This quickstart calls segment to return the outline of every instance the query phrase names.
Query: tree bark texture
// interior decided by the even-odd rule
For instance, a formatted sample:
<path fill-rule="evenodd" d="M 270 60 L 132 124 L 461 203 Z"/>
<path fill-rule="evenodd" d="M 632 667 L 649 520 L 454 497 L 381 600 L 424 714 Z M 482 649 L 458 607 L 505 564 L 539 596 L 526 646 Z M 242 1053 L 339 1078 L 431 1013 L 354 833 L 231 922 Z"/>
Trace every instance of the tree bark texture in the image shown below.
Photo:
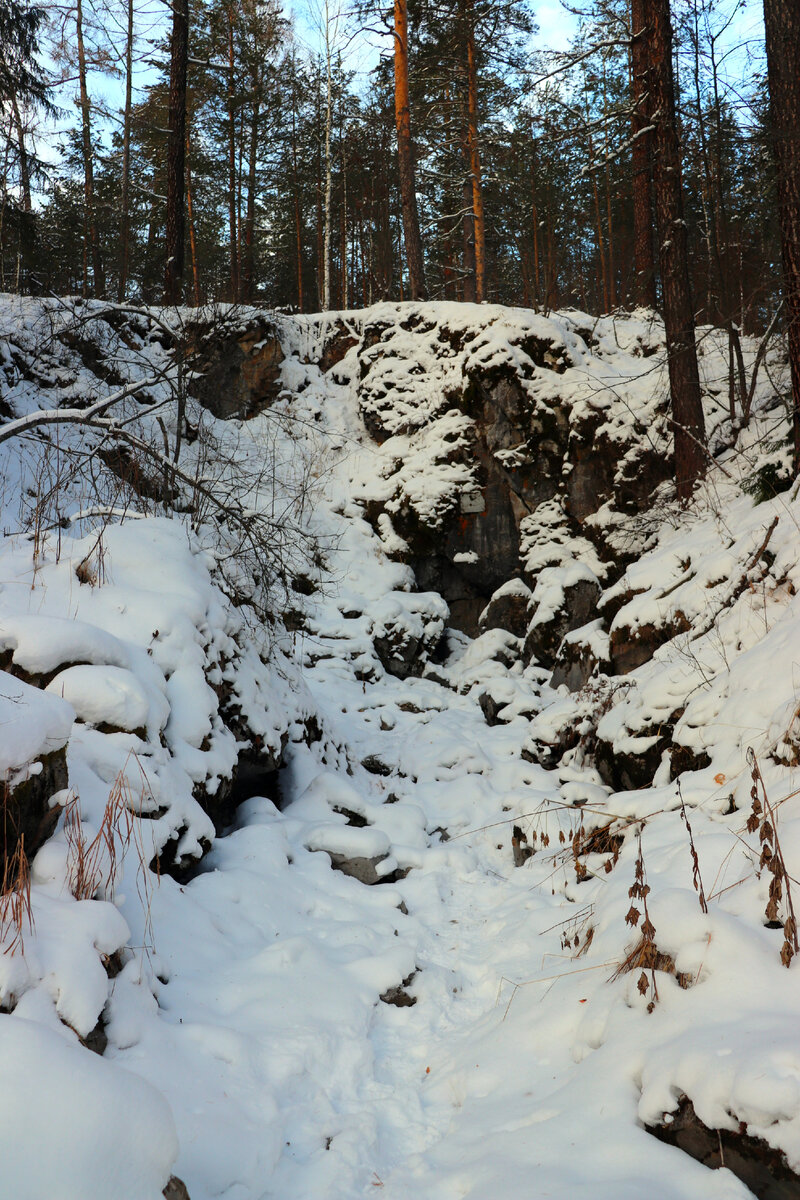
<path fill-rule="evenodd" d="M 127 287 L 127 279 L 130 251 L 130 152 L 132 101 L 133 49 L 134 31 L 134 0 L 127 0 L 127 25 L 125 67 L 125 99 L 123 133 L 122 177 L 121 196 L 121 260 L 117 299 L 120 304 L 124 301 Z"/>
<path fill-rule="evenodd" d="M 333 88 L 332 72 L 333 72 L 331 32 L 331 17 L 329 1 L 325 0 L 324 16 L 325 28 L 326 89 L 325 135 L 324 143 L 325 153 L 324 233 L 323 242 L 323 312 L 331 309 L 331 273 L 333 166 L 332 156 Z"/>
<path fill-rule="evenodd" d="M 12 94 L 11 102 L 13 121 L 17 138 L 19 158 L 20 184 L 22 195 L 22 211 L 31 214 L 32 206 L 30 163 L 25 138 L 25 132 L 16 96 Z"/>
<path fill-rule="evenodd" d="M 245 226 L 243 271 L 242 276 L 242 298 L 248 303 L 253 301 L 255 293 L 255 213 L 257 182 L 257 161 L 259 145 L 260 121 L 260 103 L 255 101 L 253 107 L 251 118 Z M 260 80 L 254 77 L 252 81 L 253 94 L 257 95 L 261 84 Z"/>
<path fill-rule="evenodd" d="M 166 263 L 165 269 L 164 304 L 175 305 L 181 303 L 184 268 L 186 103 L 188 55 L 188 29 L 189 21 L 188 0 L 172 0 L 173 17 L 170 52 L 169 129 L 167 160 Z"/>
<path fill-rule="evenodd" d="M 196 308 L 201 306 L 201 297 L 196 232 L 193 209 L 193 195 L 191 161 L 190 127 L 187 121 L 186 136 L 186 202 L 188 225 L 190 257 L 192 276 L 192 289 L 193 303 Z"/>
<path fill-rule="evenodd" d="M 296 111 L 297 102 L 295 80 L 293 75 L 292 94 L 292 140 L 291 144 L 292 156 L 295 230 L 295 263 L 297 286 L 297 303 L 298 311 L 302 313 L 304 308 L 301 212 L 298 173 L 297 144 Z"/>
<path fill-rule="evenodd" d="M 478 112 L 476 56 L 474 18 L 470 1 L 467 13 L 467 82 L 468 114 L 467 135 L 469 147 L 474 235 L 475 277 L 475 301 L 480 304 L 485 298 L 486 257 L 485 244 L 485 220 L 483 200 L 481 163 L 478 136 Z"/>
<path fill-rule="evenodd" d="M 394 0 L 394 80 L 395 110 L 403 229 L 409 280 L 409 291 L 412 299 L 426 299 L 424 266 L 417 200 L 413 151 L 411 135 L 408 62 L 408 23 L 407 0 Z"/>
<path fill-rule="evenodd" d="M 680 145 L 677 126 L 672 58 L 672 26 L 669 0 L 648 0 L 649 27 L 650 121 L 655 126 L 654 143 L 653 187 L 659 237 L 664 319 L 668 358 L 674 432 L 676 484 L 680 500 L 690 499 L 695 483 L 704 475 L 706 462 L 705 431 L 695 336 L 694 315 L 688 265 L 687 233 L 683 209 Z"/>
<path fill-rule="evenodd" d="M 228 205 L 230 274 L 230 300 L 235 304 L 241 299 L 240 290 L 239 257 L 237 210 L 236 111 L 235 78 L 235 58 L 234 35 L 235 14 L 232 2 L 227 9 L 228 83 L 227 94 L 228 114 Z"/>
<path fill-rule="evenodd" d="M 84 173 L 85 235 L 92 264 L 93 292 L 96 297 L 104 296 L 105 282 L 96 221 L 93 172 L 93 148 L 91 134 L 91 104 L 88 93 L 87 76 L 87 63 L 85 49 L 82 2 L 77 0 L 76 11 L 76 35 L 78 54 L 79 82 Z M 84 283 L 88 282 L 84 271 Z"/>
<path fill-rule="evenodd" d="M 636 303 L 644 307 L 655 309 L 657 304 L 656 283 L 656 270 L 653 235 L 653 205 L 651 167 L 652 161 L 652 133 L 644 132 L 650 124 L 647 113 L 651 111 L 648 100 L 650 88 L 648 47 L 647 0 L 631 0 L 632 160 L 633 194 L 634 248 L 636 282 L 635 295 Z"/>
<path fill-rule="evenodd" d="M 800 474 L 800 0 L 764 0 L 764 10 L 770 103 L 770 129 L 777 172 L 778 209 L 784 276 L 784 294 L 788 323 L 788 335 L 793 401 L 794 475 Z"/>

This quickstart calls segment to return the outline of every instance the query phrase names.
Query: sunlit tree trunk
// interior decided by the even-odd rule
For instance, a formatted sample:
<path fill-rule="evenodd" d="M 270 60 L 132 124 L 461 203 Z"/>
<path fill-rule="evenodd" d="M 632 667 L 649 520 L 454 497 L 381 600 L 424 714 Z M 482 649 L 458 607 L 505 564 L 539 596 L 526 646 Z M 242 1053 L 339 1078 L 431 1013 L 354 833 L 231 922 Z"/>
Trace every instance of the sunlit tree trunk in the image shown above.
<path fill-rule="evenodd" d="M 123 116 L 123 137 L 121 203 L 121 261 L 118 288 L 118 302 L 125 300 L 130 252 L 130 155 L 133 65 L 134 18 L 134 0 L 127 0 L 127 21 L 125 63 L 125 102 Z"/>
<path fill-rule="evenodd" d="M 471 0 L 467 0 L 466 10 L 467 64 L 467 108 L 468 114 L 467 133 L 470 161 L 474 234 L 475 278 L 475 301 L 480 304 L 485 298 L 486 260 L 485 223 L 482 183 L 482 171 L 478 135 L 478 110 L 477 77 L 474 18 Z"/>
<path fill-rule="evenodd" d="M 77 0 L 75 17 L 78 64 L 84 178 L 85 240 L 88 245 L 84 252 L 91 259 L 94 296 L 102 296 L 106 289 L 96 219 L 93 168 L 93 149 L 91 129 L 91 104 L 88 93 L 87 74 L 82 0 Z M 88 291 L 88 271 L 84 268 L 84 288 Z"/>
<path fill-rule="evenodd" d="M 764 10 L 770 103 L 772 141 L 777 172 L 778 210 L 783 262 L 784 293 L 788 322 L 788 336 L 793 402 L 794 474 L 800 473 L 800 69 L 800 0 L 764 0 Z"/>
<path fill-rule="evenodd" d="M 408 23 L 407 0 L 394 0 L 394 82 L 395 114 L 399 167 L 399 174 L 404 238 L 409 278 L 409 291 L 412 299 L 424 299 L 426 294 L 423 254 L 419 222 L 412 139 L 411 134 L 408 62 Z"/>
<path fill-rule="evenodd" d="M 233 4 L 229 3 L 227 11 L 228 85 L 227 89 L 228 119 L 228 202 L 230 285 L 230 298 L 235 304 L 240 298 L 239 253 L 238 240 L 237 207 L 236 132 L 235 56 L 234 37 L 235 12 Z"/>
<path fill-rule="evenodd" d="M 655 308 L 657 302 L 653 226 L 653 206 L 651 168 L 652 152 L 652 133 L 647 132 L 650 123 L 647 114 L 652 110 L 647 99 L 650 85 L 649 76 L 647 0 L 631 0 L 632 153 L 633 187 L 634 250 L 636 281 L 636 302 L 643 307 Z"/>
<path fill-rule="evenodd" d="M 172 8 L 173 12 L 169 98 L 169 133 L 167 153 L 166 267 L 165 272 L 164 301 L 167 305 L 181 303 L 184 268 L 185 210 L 186 91 L 188 60 L 188 27 L 189 19 L 188 0 L 173 0 Z"/>
<path fill-rule="evenodd" d="M 704 418 L 695 339 L 694 313 L 689 278 L 687 232 L 684 217 L 681 175 L 681 159 L 676 112 L 672 57 L 672 26 L 669 0 L 649 0 L 650 38 L 650 116 L 654 126 L 654 194 L 659 236 L 664 319 L 668 358 L 674 432 L 676 485 L 679 498 L 685 500 L 691 497 L 695 483 L 704 475 L 706 462 Z"/>

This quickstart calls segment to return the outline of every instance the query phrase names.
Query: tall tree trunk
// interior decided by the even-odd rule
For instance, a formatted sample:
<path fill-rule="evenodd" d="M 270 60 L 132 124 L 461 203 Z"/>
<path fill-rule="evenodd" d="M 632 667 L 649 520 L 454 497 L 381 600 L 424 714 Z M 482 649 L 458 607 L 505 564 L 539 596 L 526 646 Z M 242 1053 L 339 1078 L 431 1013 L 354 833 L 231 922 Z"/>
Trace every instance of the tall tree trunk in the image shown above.
<path fill-rule="evenodd" d="M 76 9 L 76 34 L 78 54 L 79 84 L 82 136 L 82 148 L 84 163 L 84 192 L 86 240 L 88 244 L 88 253 L 91 259 L 93 280 L 93 291 L 95 296 L 102 296 L 106 290 L 96 221 L 93 170 L 93 149 L 91 133 L 91 105 L 88 93 L 87 78 L 87 68 L 84 35 L 82 0 L 77 0 Z"/>
<path fill-rule="evenodd" d="M 19 158 L 20 184 L 22 195 L 22 209 L 24 213 L 31 213 L 32 207 L 30 164 L 25 138 L 25 133 L 16 96 L 12 92 L 11 99 L 13 121 L 16 133 Z"/>
<path fill-rule="evenodd" d="M 463 302 L 468 303 L 475 303 L 476 299 L 475 256 L 475 238 L 472 183 L 469 177 L 464 180 L 463 187 L 463 198 L 464 214 L 462 224 L 463 250 L 462 258 L 463 268 Z"/>
<path fill-rule="evenodd" d="M 186 136 L 186 198 L 192 277 L 192 291 L 194 307 L 200 307 L 201 299 L 195 225 L 193 209 L 193 190 L 192 183 L 190 133 L 189 125 L 187 121 Z"/>
<path fill-rule="evenodd" d="M 236 131 L 235 90 L 234 10 L 233 3 L 229 3 L 227 8 L 228 78 L 227 94 L 228 114 L 228 211 L 229 233 L 230 283 L 231 302 L 236 303 L 240 298 L 239 254 L 238 241 L 237 208 Z"/>
<path fill-rule="evenodd" d="M 318 85 L 316 91 L 316 129 L 317 133 L 316 146 L 316 241 L 317 247 L 316 264 L 317 305 L 321 311 L 324 306 L 324 234 L 323 221 L 322 142 L 321 91 Z"/>
<path fill-rule="evenodd" d="M 347 163 L 343 123 L 343 119 L 340 123 L 340 136 L 342 148 L 341 161 L 342 185 L 342 194 L 340 224 L 340 239 L 341 243 L 340 254 L 341 259 L 340 268 L 340 307 L 346 310 L 349 306 L 348 248 L 347 231 L 347 207 L 348 203 L 347 180 Z"/>
<path fill-rule="evenodd" d="M 185 209 L 186 88 L 187 82 L 189 9 L 187 0 L 172 0 L 173 22 L 172 26 L 169 101 L 169 132 L 167 156 L 166 266 L 165 270 L 164 303 L 170 305 L 181 303 L 184 268 Z"/>
<path fill-rule="evenodd" d="M 127 22 L 125 64 L 125 103 L 123 117 L 123 145 L 121 199 L 121 258 L 117 297 L 119 304 L 123 302 L 126 294 L 130 252 L 130 150 L 132 99 L 134 20 L 134 0 L 127 0 Z"/>
<path fill-rule="evenodd" d="M 332 176 L 333 170 L 331 145 L 332 141 L 333 107 L 332 62 L 331 16 L 329 0 L 325 0 L 324 13 L 325 27 L 326 85 L 325 140 L 325 181 L 323 271 L 323 310 L 328 311 L 331 307 L 331 265 L 332 223 Z"/>
<path fill-rule="evenodd" d="M 594 166 L 595 160 L 594 145 L 590 130 L 588 108 L 586 118 L 588 158 L 591 170 L 592 190 L 594 204 L 598 255 L 598 292 L 602 292 L 603 313 L 609 313 L 612 309 L 612 303 L 609 270 L 606 257 L 605 239 L 603 233 L 601 209 L 597 178 L 597 170 Z"/>
<path fill-rule="evenodd" d="M 475 301 L 481 304 L 485 298 L 486 259 L 485 240 L 485 222 L 482 187 L 482 174 L 478 136 L 478 113 L 477 78 L 474 15 L 472 0 L 467 0 L 465 13 L 466 19 L 467 54 L 467 110 L 468 114 L 467 133 L 470 161 L 474 231 L 475 277 Z"/>
<path fill-rule="evenodd" d="M 607 222 L 609 297 L 611 311 L 617 308 L 617 302 L 614 228 L 610 168 L 611 154 L 609 140 L 609 113 L 607 95 L 607 86 L 605 63 L 603 69 L 603 97 L 604 105 L 603 112 L 604 122 L 603 127 L 605 170 L 606 215 Z"/>
<path fill-rule="evenodd" d="M 400 187 L 404 238 L 409 277 L 409 291 L 412 299 L 424 299 L 426 295 L 423 255 L 417 201 L 413 149 L 411 134 L 408 59 L 408 25 L 407 0 L 394 0 L 394 91 Z"/>
<path fill-rule="evenodd" d="M 248 175 L 244 243 L 243 286 L 243 299 L 248 302 L 252 302 L 254 296 L 255 278 L 255 200 L 257 179 L 256 164 L 258 149 L 258 139 L 260 116 L 260 102 L 256 99 L 254 103 L 251 121 L 248 169 Z M 253 91 L 256 95 L 260 87 L 260 80 L 253 79 Z"/>
<path fill-rule="evenodd" d="M 304 309 L 302 256 L 302 235 L 300 201 L 298 174 L 296 118 L 296 67 L 293 59 L 292 69 L 292 155 L 295 231 L 296 272 L 297 280 L 297 301 L 298 311 L 302 313 Z"/>
<path fill-rule="evenodd" d="M 534 304 L 539 307 L 541 300 L 540 273 L 540 221 L 537 194 L 537 142 L 532 133 L 531 144 L 531 162 L 530 169 L 531 191 L 531 214 L 533 237 L 533 292 Z"/>
<path fill-rule="evenodd" d="M 680 147 L 677 126 L 672 58 L 672 26 L 669 0 L 650 0 L 650 116 L 655 127 L 654 194 L 659 233 L 664 317 L 669 368 L 675 448 L 675 472 L 678 497 L 683 500 L 690 499 L 695 483 L 704 475 L 706 462 L 704 419 L 695 338 L 695 326 L 688 265 L 687 231 L 683 215 Z"/>
<path fill-rule="evenodd" d="M 764 7 L 772 140 L 777 171 L 778 210 L 783 262 L 784 293 L 788 322 L 789 352 L 793 399 L 794 472 L 800 474 L 800 71 L 800 0 L 764 0 Z"/>
<path fill-rule="evenodd" d="M 635 297 L 638 305 L 655 309 L 657 302 L 655 261 L 653 237 L 653 204 L 651 167 L 653 139 L 651 132 L 645 132 L 650 123 L 647 114 L 653 110 L 647 98 L 650 88 L 647 40 L 647 0 L 631 0 L 631 21 L 632 141 L 634 250 L 636 281 Z"/>

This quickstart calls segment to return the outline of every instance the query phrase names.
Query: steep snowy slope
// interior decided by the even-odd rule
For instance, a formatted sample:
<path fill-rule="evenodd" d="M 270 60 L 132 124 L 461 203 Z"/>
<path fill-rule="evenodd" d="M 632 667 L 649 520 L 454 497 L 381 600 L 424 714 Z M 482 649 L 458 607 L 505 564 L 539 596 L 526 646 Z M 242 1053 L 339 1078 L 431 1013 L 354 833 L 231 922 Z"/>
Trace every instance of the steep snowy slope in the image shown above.
<path fill-rule="evenodd" d="M 55 784 L 57 826 L 35 824 L 30 891 L 18 870 L 2 908 L 3 1197 L 157 1198 L 173 1172 L 195 1200 L 505 1197 L 742 1197 L 752 1194 L 729 1170 L 712 1171 L 646 1129 L 702 1121 L 758 1194 L 785 1169 L 800 1169 L 800 1001 L 792 911 L 800 843 L 797 797 L 800 502 L 794 488 L 757 503 L 753 495 L 785 470 L 780 347 L 770 354 L 749 429 L 730 430 L 723 344 L 707 330 L 703 359 L 716 464 L 691 510 L 680 510 L 669 493 L 669 429 L 659 328 L 643 317 L 596 322 L 578 313 L 549 318 L 485 306 L 388 306 L 333 318 L 280 318 L 281 372 L 267 406 L 247 420 L 210 418 L 190 396 L 182 469 L 226 501 L 298 532 L 282 583 L 276 561 L 240 554 L 242 521 L 192 507 L 178 479 L 171 495 L 124 484 L 100 429 L 89 460 L 74 468 L 86 431 L 3 444 L 7 534 L 0 562 L 1 756 L 11 806 L 37 772 Z M 64 311 L 15 301 L 3 308 L 6 417 L 94 400 L 149 369 L 158 380 L 125 410 L 142 437 L 175 438 L 171 338 L 141 318 L 97 315 L 79 346 Z M 227 314 L 237 338 L 263 316 Z M 65 327 L 44 347 L 43 319 Z M 248 339 L 250 358 L 270 337 Z"/>

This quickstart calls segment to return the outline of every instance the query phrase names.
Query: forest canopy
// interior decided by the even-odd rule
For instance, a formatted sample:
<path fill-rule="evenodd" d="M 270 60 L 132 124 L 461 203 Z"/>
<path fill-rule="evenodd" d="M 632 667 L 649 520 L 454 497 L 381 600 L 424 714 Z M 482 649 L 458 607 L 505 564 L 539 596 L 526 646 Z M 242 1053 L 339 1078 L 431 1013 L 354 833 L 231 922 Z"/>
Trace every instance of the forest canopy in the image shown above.
<path fill-rule="evenodd" d="M 275 0 L 191 0 L 185 16 L 188 37 L 182 163 L 185 200 L 180 298 L 188 304 L 220 299 L 312 310 L 355 306 L 417 294 L 404 227 L 403 170 L 412 169 L 426 295 L 605 313 L 641 300 L 635 261 L 634 182 L 649 135 L 636 127 L 629 0 L 593 0 L 563 13 L 570 44 L 556 51 L 543 44 L 530 0 L 407 0 L 408 160 L 399 164 L 394 57 L 396 10 L 364 0 L 357 9 L 332 0 L 298 16 Z M 43 9 L 2 0 L 0 19 L 17 33 L 6 39 L 0 84 L 3 142 L 2 281 L 5 290 L 96 295 L 151 302 L 162 296 L 170 155 L 170 62 L 175 12 L 140 0 L 73 0 Z M 758 331 L 769 325 L 779 293 L 781 260 L 777 228 L 761 6 L 732 0 L 678 0 L 672 5 L 675 77 L 692 290 L 698 319 Z M 59 105 L 55 120 L 45 101 Z"/>

